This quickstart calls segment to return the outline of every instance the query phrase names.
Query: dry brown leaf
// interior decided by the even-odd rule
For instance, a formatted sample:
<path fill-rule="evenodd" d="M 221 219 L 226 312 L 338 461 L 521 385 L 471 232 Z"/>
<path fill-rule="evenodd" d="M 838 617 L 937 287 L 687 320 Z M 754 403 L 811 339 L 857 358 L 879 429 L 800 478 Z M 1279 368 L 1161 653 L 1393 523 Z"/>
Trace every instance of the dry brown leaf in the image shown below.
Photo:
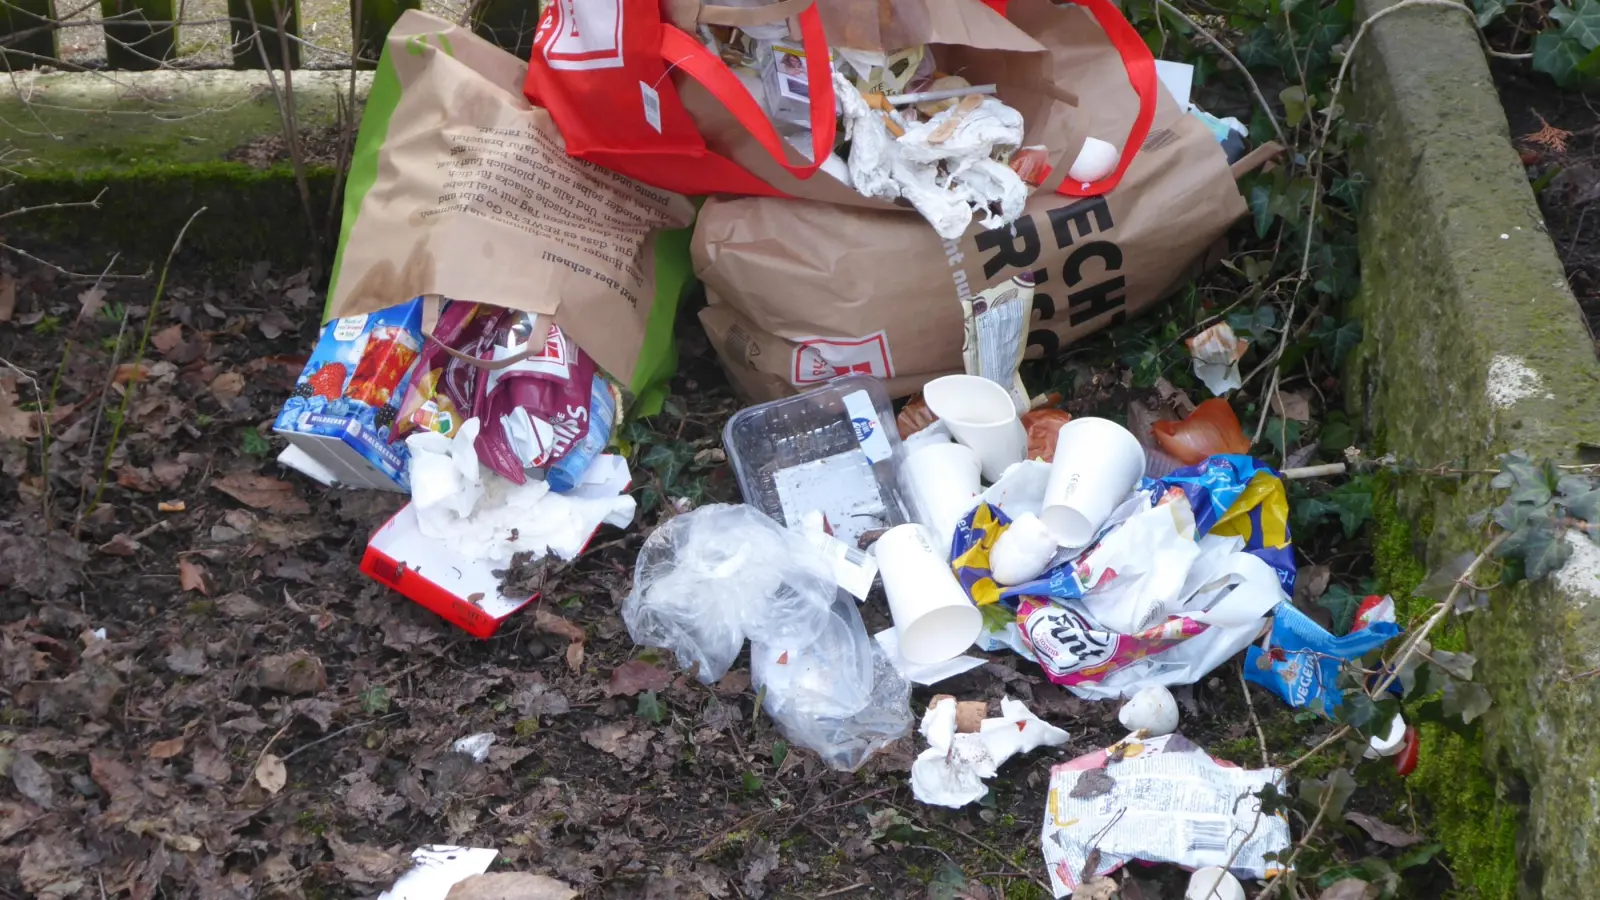
<path fill-rule="evenodd" d="M 225 407 L 231 404 L 242 392 L 246 383 L 243 375 L 236 372 L 229 372 L 218 375 L 211 383 L 210 389 L 216 400 Z"/>
<path fill-rule="evenodd" d="M 1271 406 L 1273 411 L 1283 418 L 1306 424 L 1311 421 L 1310 404 L 1307 396 L 1295 392 L 1279 391 L 1274 394 Z"/>
<path fill-rule="evenodd" d="M 78 297 L 81 307 L 78 317 L 79 321 L 91 319 L 100 313 L 103 307 L 107 291 L 97 284 L 80 293 Z"/>
<path fill-rule="evenodd" d="M 181 324 L 175 324 L 152 335 L 150 341 L 153 346 L 164 356 L 171 356 L 184 345 Z"/>
<path fill-rule="evenodd" d="M 197 591 L 204 595 L 209 596 L 205 570 L 198 564 L 186 559 L 180 559 L 179 566 L 180 587 L 185 591 Z"/>
<path fill-rule="evenodd" d="M 145 380 L 150 374 L 152 366 L 143 362 L 137 363 L 127 363 L 119 364 L 113 375 L 113 383 L 120 385 Z"/>
<path fill-rule="evenodd" d="M 16 302 L 16 283 L 14 277 L 9 274 L 0 272 L 0 323 L 10 322 L 13 316 Z"/>
<path fill-rule="evenodd" d="M 166 460 L 153 462 L 150 469 L 155 479 L 164 487 L 170 490 L 180 487 L 189 470 L 187 464 L 174 460 Z"/>
<path fill-rule="evenodd" d="M 315 694 L 327 688 L 326 670 L 321 660 L 316 656 L 302 650 L 284 654 L 267 656 L 261 659 L 257 673 L 257 683 L 260 687 L 292 695 L 306 695 Z"/>
<path fill-rule="evenodd" d="M 0 379 L 0 438 L 21 439 L 31 439 L 37 436 L 36 417 L 31 413 L 18 409 L 14 383 L 9 379 Z"/>
<path fill-rule="evenodd" d="M 31 753 L 18 753 L 11 762 L 9 774 L 17 790 L 25 797 L 41 808 L 48 810 L 54 808 L 54 780 L 50 774 L 35 758 Z"/>
<path fill-rule="evenodd" d="M 251 507 L 285 515 L 299 515 L 309 512 L 309 505 L 294 493 L 292 485 L 274 478 L 246 473 L 235 473 L 213 480 L 212 487 Z"/>
<path fill-rule="evenodd" d="M 278 757 L 269 753 L 263 755 L 255 766 L 254 775 L 256 782 L 271 795 L 275 795 L 283 789 L 287 782 L 287 771 L 284 762 Z"/>
<path fill-rule="evenodd" d="M 123 557 L 132 557 L 141 547 L 140 543 L 125 533 L 119 533 L 108 541 L 97 548 L 101 554 Z"/>
<path fill-rule="evenodd" d="M 155 493 L 159 488 L 153 479 L 150 471 L 146 469 L 124 465 L 117 470 L 117 484 L 121 487 L 145 493 Z"/>
<path fill-rule="evenodd" d="M 1398 827 L 1357 811 L 1346 812 L 1345 820 L 1358 826 L 1374 840 L 1392 847 L 1400 849 L 1411 847 L 1423 841 L 1423 836 L 1407 832 Z"/>
<path fill-rule="evenodd" d="M 1320 896 L 1320 900 L 1373 900 L 1379 893 L 1379 889 L 1358 878 L 1346 878 L 1334 883 L 1324 890 Z"/>
<path fill-rule="evenodd" d="M 457 883 L 449 890 L 445 900 L 572 900 L 578 896 L 578 892 L 562 882 L 548 876 L 524 873 L 500 872 L 475 875 Z"/>
<path fill-rule="evenodd" d="M 630 733 L 631 723 L 612 723 L 595 727 L 581 734 L 583 741 L 593 748 L 609 754 L 630 765 L 640 765 L 648 749 L 650 735 L 646 732 Z"/>
<path fill-rule="evenodd" d="M 535 609 L 535 626 L 537 630 L 545 633 L 567 638 L 570 642 L 583 642 L 586 636 L 584 630 L 579 626 L 547 610 L 542 604 Z"/>
<path fill-rule="evenodd" d="M 160 741 L 152 744 L 147 753 L 148 757 L 155 760 L 165 760 L 181 755 L 185 747 L 185 738 L 181 737 Z"/>
<path fill-rule="evenodd" d="M 672 674 L 663 667 L 640 660 L 633 660 L 613 669 L 604 691 L 607 696 L 633 696 L 643 691 L 657 691 L 664 690 L 672 680 Z"/>
<path fill-rule="evenodd" d="M 575 674 L 581 672 L 585 655 L 584 643 L 578 641 L 570 642 L 565 654 L 565 658 L 570 670 Z"/>

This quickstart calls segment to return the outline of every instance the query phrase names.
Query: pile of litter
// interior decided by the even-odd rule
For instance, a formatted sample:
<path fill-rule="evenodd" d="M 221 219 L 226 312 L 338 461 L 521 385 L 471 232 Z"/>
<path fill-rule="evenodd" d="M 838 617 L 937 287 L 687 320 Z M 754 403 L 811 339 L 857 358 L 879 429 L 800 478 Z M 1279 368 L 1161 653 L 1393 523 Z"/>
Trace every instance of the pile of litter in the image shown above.
<path fill-rule="evenodd" d="M 1037 663 L 1050 681 L 1086 700 L 1121 701 L 1126 740 L 1055 768 L 1043 812 L 1043 846 L 1058 897 L 1135 859 L 1191 867 L 1202 892 L 1240 891 L 1234 877 L 1270 878 L 1289 825 L 1252 796 L 1285 774 L 1225 767 L 1182 737 L 1170 687 L 1195 683 L 1249 647 L 1249 677 L 1296 707 L 1327 713 L 1339 704 L 1338 665 L 1398 635 L 1391 605 L 1374 604 L 1354 634 L 1334 638 L 1292 608 L 1295 565 L 1282 475 L 1255 459 L 1226 398 L 1209 399 L 1184 420 L 1129 424 L 1065 413 L 1058 397 L 1031 394 L 1017 369 L 1032 344 L 1058 341 L 1031 323 L 1072 308 L 1061 329 L 1116 321 L 1125 284 L 1152 300 L 1171 283 L 1119 249 L 1116 218 L 1173 174 L 1140 150 L 1153 119 L 1215 175 L 1245 154 L 1239 130 L 1190 106 L 1187 66 L 1132 64 L 1149 53 L 1108 4 L 1086 3 L 1092 13 L 1031 2 L 894 3 L 912 40 L 891 41 L 852 4 L 831 0 L 787 20 L 791 4 L 705 8 L 688 29 L 656 22 L 690 82 L 674 82 L 659 60 L 626 60 L 572 4 L 548 4 L 523 95 L 509 89 L 523 65 L 464 30 L 412 11 L 399 20 L 385 52 L 404 84 L 392 116 L 366 116 L 359 146 L 383 157 L 374 186 L 350 198 L 327 326 L 276 426 L 291 442 L 281 461 L 326 484 L 409 492 L 412 501 L 372 537 L 362 571 L 482 638 L 537 598 L 509 571 L 576 560 L 598 528 L 630 528 L 635 512 L 628 459 L 613 450 L 620 421 L 658 409 L 672 365 L 670 329 L 693 245 L 695 270 L 735 305 L 761 295 L 766 333 L 825 308 L 889 307 L 869 290 L 820 299 L 729 255 L 709 230 L 716 204 L 746 203 L 747 222 L 855 216 L 861 211 L 796 201 L 803 182 L 840 204 L 878 201 L 872 235 L 893 233 L 910 207 L 923 218 L 912 241 L 954 274 L 955 293 L 928 313 L 899 307 L 896 329 L 920 331 L 926 376 L 904 376 L 884 329 L 778 341 L 782 385 L 728 421 L 723 445 L 745 503 L 680 510 L 645 539 L 621 614 L 635 644 L 667 649 L 705 684 L 722 679 L 749 642 L 750 674 L 780 732 L 848 772 L 913 729 L 912 686 L 939 684 L 1007 651 Z M 1069 733 L 1007 696 L 997 716 L 951 696 L 928 705 L 909 782 L 919 801 L 954 808 L 977 801 L 1008 758 L 1067 743 Z M 720 99 L 773 161 L 811 149 L 809 166 L 783 161 L 781 184 L 763 181 L 693 100 L 692 81 Z M 1224 323 L 1191 339 L 1196 374 L 1218 395 L 1238 386 L 1243 345 Z M 736 383 L 746 387 L 761 338 L 716 324 L 714 304 L 705 322 Z M 690 240 L 692 160 L 730 179 L 698 192 L 757 195 L 709 201 Z M 781 246 L 787 274 L 831 266 L 825 251 L 757 236 L 766 253 Z M 614 102 L 579 103 L 619 76 L 643 108 L 614 116 Z M 1057 117 L 1058 104 L 1093 122 L 1123 120 L 1123 147 Z M 1065 81 L 1102 82 L 1110 71 L 1126 101 L 1070 92 Z M 1158 241 L 1161 263 L 1185 268 L 1205 248 Z M 859 607 L 884 604 L 893 627 L 869 636 Z M 1222 185 L 1221 229 L 1244 208 L 1230 178 Z M 1093 48 L 1074 69 L 1049 52 L 1066 41 Z M 456 751 L 481 758 L 494 735 L 463 738 Z M 1096 288 L 1083 284 L 1091 257 L 1109 274 Z M 1061 255 L 1052 270 L 1038 255 L 1046 233 Z M 481 872 L 481 850 L 450 860 Z"/>

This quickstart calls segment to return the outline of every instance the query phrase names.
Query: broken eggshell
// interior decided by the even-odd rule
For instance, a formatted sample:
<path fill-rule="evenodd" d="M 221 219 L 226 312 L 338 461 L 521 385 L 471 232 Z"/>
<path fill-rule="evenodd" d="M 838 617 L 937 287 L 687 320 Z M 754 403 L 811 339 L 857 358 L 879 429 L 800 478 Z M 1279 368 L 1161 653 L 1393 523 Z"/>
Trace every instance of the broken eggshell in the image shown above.
<path fill-rule="evenodd" d="M 1145 688 L 1136 693 L 1121 709 L 1118 714 L 1119 722 L 1132 733 L 1143 730 L 1152 736 L 1166 735 L 1176 731 L 1179 720 L 1179 712 L 1177 704 L 1171 693 L 1165 687 L 1155 686 Z"/>
<path fill-rule="evenodd" d="M 989 559 L 992 576 L 999 585 L 1008 586 L 1026 583 L 1039 576 L 1048 568 L 1058 549 L 1057 541 L 1041 520 L 1031 512 L 1018 516 L 996 541 Z"/>

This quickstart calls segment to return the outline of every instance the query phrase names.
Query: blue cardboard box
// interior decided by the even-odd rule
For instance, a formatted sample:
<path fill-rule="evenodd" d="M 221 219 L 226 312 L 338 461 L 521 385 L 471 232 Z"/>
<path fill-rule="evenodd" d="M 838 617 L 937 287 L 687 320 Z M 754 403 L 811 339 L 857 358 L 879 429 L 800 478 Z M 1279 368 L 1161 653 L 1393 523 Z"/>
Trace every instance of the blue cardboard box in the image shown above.
<path fill-rule="evenodd" d="M 274 423 L 274 430 L 287 437 L 291 445 L 279 458 L 281 462 L 327 484 L 408 492 L 407 451 L 403 443 L 389 444 L 389 436 L 424 342 L 421 330 L 422 302 L 419 298 L 381 311 L 342 318 L 328 322 L 291 395 Z"/>

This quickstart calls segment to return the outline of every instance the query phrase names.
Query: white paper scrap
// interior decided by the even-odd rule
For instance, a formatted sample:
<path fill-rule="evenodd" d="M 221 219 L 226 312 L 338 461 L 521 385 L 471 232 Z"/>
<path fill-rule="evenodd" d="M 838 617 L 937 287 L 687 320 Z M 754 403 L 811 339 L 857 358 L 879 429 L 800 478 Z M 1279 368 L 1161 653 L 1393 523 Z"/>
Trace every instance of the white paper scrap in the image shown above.
<path fill-rule="evenodd" d="M 963 655 L 938 663 L 923 665 L 913 663 L 900 656 L 897 633 L 893 627 L 877 633 L 874 637 L 899 672 L 908 680 L 920 685 L 932 685 L 972 670 L 984 664 L 984 659 Z"/>
<path fill-rule="evenodd" d="M 412 853 L 413 867 L 401 876 L 390 889 L 379 896 L 379 900 L 443 900 L 455 884 L 486 871 L 498 855 L 498 850 L 494 849 L 432 845 L 419 848 Z"/>

